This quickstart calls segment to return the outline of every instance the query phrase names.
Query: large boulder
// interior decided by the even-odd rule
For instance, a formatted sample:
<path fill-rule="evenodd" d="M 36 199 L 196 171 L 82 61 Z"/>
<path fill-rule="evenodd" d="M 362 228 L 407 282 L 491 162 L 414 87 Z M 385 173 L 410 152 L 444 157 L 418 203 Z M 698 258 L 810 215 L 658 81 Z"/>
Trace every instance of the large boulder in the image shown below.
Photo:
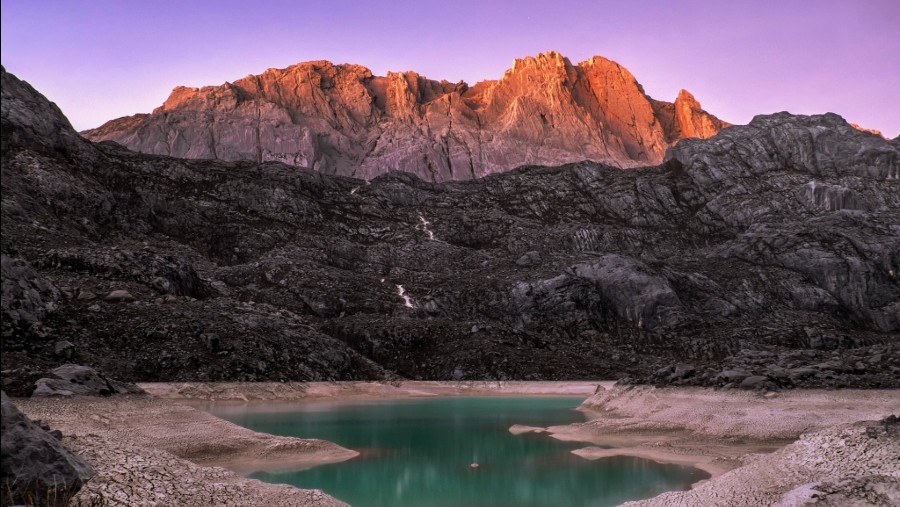
<path fill-rule="evenodd" d="M 2 437 L 2 463 L 0 467 L 0 483 L 3 505 L 25 504 L 39 506 L 63 506 L 95 474 L 89 464 L 83 459 L 65 448 L 59 439 L 32 421 L 15 407 L 5 392 L 2 392 L 2 425 L 0 429 Z"/>
<path fill-rule="evenodd" d="M 71 396 L 75 395 L 100 396 L 106 396 L 114 394 L 143 394 L 143 390 L 133 384 L 109 379 L 92 368 L 80 365 L 66 364 L 53 370 L 50 377 L 39 379 L 36 383 L 36 387 L 32 394 L 33 397 Z"/>

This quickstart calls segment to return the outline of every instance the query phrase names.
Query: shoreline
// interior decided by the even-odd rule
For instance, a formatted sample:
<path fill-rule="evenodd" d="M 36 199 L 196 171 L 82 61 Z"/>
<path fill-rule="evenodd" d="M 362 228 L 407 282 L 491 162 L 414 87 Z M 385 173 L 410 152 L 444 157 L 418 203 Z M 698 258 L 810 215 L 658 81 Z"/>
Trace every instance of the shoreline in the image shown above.
<path fill-rule="evenodd" d="M 658 388 L 642 386 L 609 389 L 595 393 L 578 408 L 590 418 L 584 423 L 544 428 L 550 436 L 559 440 L 595 444 L 572 451 L 576 455 L 591 460 L 615 456 L 634 456 L 665 463 L 693 466 L 709 473 L 712 480 L 734 469 L 744 465 L 747 457 L 772 453 L 796 441 L 803 434 L 833 426 L 866 420 L 881 419 L 889 415 L 891 403 L 899 395 L 883 390 L 801 390 L 762 394 L 744 391 L 718 391 L 702 388 Z M 900 402 L 896 402 L 894 410 L 900 409 Z"/>
<path fill-rule="evenodd" d="M 40 419 L 53 427 L 62 429 L 64 434 L 74 436 L 96 435 L 131 444 L 163 450 L 181 458 L 206 466 L 222 466 L 226 463 L 248 460 L 271 461 L 283 465 L 293 461 L 301 465 L 313 463 L 323 464 L 339 462 L 356 457 L 359 453 L 324 440 L 277 436 L 253 431 L 187 405 L 153 397 L 137 395 L 125 395 L 108 398 L 78 397 L 59 399 L 15 399 L 16 405 L 32 419 Z"/>
<path fill-rule="evenodd" d="M 549 437 L 563 441 L 593 444 L 571 451 L 575 455 L 590 461 L 611 457 L 626 456 L 641 458 L 660 463 L 687 466 L 699 469 L 711 476 L 694 484 L 692 488 L 707 481 L 713 480 L 743 465 L 743 457 L 750 455 L 771 453 L 791 443 L 794 440 L 762 440 L 740 443 L 722 443 L 704 436 L 677 430 L 654 432 L 645 432 L 627 435 L 600 435 L 594 430 L 568 426 L 552 426 L 545 429 Z"/>
<path fill-rule="evenodd" d="M 146 395 L 120 395 L 107 398 L 86 397 L 13 399 L 16 406 L 31 419 L 39 419 L 62 432 L 64 445 L 85 457 L 98 473 L 75 497 L 73 505 L 93 505 L 99 498 L 115 506 L 151 505 L 214 506 L 270 505 L 274 507 L 337 507 L 345 504 L 318 490 L 304 490 L 285 485 L 270 484 L 244 477 L 238 471 L 250 464 L 253 471 L 295 469 L 344 461 L 360 454 L 328 441 L 279 436 L 252 431 L 182 403 Z"/>
<path fill-rule="evenodd" d="M 293 402 L 372 400 L 382 400 L 447 396 L 569 396 L 586 398 L 594 394 L 600 385 L 605 389 L 611 387 L 616 381 L 406 381 L 391 383 L 369 381 L 256 383 L 225 382 L 221 383 L 138 383 L 140 387 L 153 396 L 179 402 L 207 404 L 207 402 L 245 404 Z"/>
<path fill-rule="evenodd" d="M 263 434 L 242 428 L 197 408 L 212 405 L 283 405 L 285 409 L 297 403 L 376 401 L 451 396 L 577 396 L 585 399 L 578 409 L 586 414 L 587 422 L 543 428 L 514 425 L 508 430 L 514 434 L 537 432 L 558 440 L 584 442 L 587 446 L 571 451 L 587 461 L 622 455 L 699 468 L 710 475 L 687 491 L 667 493 L 634 505 L 679 505 L 678 494 L 701 495 L 690 501 L 701 502 L 763 488 L 762 498 L 771 501 L 799 480 L 777 482 L 761 471 L 769 460 L 776 469 L 801 451 L 794 450 L 806 438 L 830 439 L 834 432 L 860 432 L 859 420 L 881 418 L 900 409 L 899 392 L 886 390 L 860 391 L 797 390 L 765 395 L 743 391 L 722 391 L 699 388 L 612 387 L 613 381 L 537 382 L 428 382 L 410 381 L 390 384 L 374 382 L 262 383 L 162 383 L 140 384 L 150 396 L 120 396 L 109 398 L 15 399 L 16 404 L 32 419 L 41 419 L 64 433 L 66 444 L 96 460 L 123 459 L 120 447 L 128 447 L 128 454 L 161 461 L 160 469 L 188 469 L 197 479 L 191 488 L 211 487 L 223 483 L 234 484 L 231 492 L 211 503 L 188 501 L 182 505 L 247 505 L 245 496 L 268 498 L 266 506 L 335 506 L 344 504 L 319 491 L 263 483 L 240 476 L 238 472 L 299 469 L 351 459 L 359 454 L 329 442 Z M 89 483 L 84 496 L 106 493 L 123 479 L 144 483 L 128 490 L 150 496 L 154 481 L 128 475 Z M 121 475 L 121 462 L 110 467 L 100 462 L 99 472 Z M 875 466 L 863 463 L 863 471 L 884 472 Z M 811 471 L 810 477 L 832 477 L 827 474 Z M 731 477 L 735 475 L 746 476 L 736 485 Z M 848 466 L 837 464 L 833 469 L 842 470 Z"/>
<path fill-rule="evenodd" d="M 880 497 L 880 491 L 893 491 L 891 501 L 900 501 L 900 439 L 896 433 L 884 432 L 878 424 L 863 422 L 881 420 L 900 411 L 900 393 L 895 390 L 836 390 L 810 389 L 764 393 L 696 388 L 660 388 L 639 385 L 596 392 L 579 407 L 591 417 L 587 422 L 546 428 L 552 438 L 596 444 L 572 452 L 586 459 L 625 455 L 700 468 L 711 475 L 710 479 L 698 482 L 688 491 L 666 493 L 650 499 L 626 504 L 649 507 L 684 505 L 774 505 L 804 505 L 803 501 L 834 496 L 837 505 L 854 502 L 857 495 Z"/>

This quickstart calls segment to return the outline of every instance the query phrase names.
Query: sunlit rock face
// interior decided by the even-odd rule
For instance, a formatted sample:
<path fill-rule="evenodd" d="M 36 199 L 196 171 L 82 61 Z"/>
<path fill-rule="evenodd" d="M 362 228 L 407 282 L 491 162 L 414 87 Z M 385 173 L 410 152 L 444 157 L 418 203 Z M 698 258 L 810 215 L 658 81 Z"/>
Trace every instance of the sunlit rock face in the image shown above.
<path fill-rule="evenodd" d="M 112 140 L 140 152 L 188 158 L 239 161 L 277 161 L 330 174 L 372 178 L 392 170 L 408 171 L 428 181 L 469 179 L 533 164 L 557 164 L 590 160 L 624 168 L 660 163 L 667 148 L 682 137 L 709 137 L 728 125 L 704 111 L 690 93 L 682 91 L 674 103 L 651 100 L 631 73 L 617 63 L 598 56 L 575 65 L 555 51 L 517 60 L 501 79 L 472 85 L 430 80 L 411 71 L 375 76 L 366 67 L 321 61 L 307 62 L 218 86 L 199 88 L 178 87 L 153 114 L 121 118 L 81 134 L 93 141 Z"/>

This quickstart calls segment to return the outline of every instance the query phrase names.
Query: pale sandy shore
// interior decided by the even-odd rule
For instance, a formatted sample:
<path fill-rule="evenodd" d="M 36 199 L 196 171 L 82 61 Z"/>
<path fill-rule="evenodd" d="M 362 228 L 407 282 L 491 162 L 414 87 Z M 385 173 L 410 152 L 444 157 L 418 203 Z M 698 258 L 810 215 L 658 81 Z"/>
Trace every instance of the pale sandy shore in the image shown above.
<path fill-rule="evenodd" d="M 267 484 L 244 478 L 231 470 L 300 468 L 352 458 L 356 453 L 329 442 L 266 435 L 242 428 L 195 408 L 202 405 L 260 403 L 289 405 L 327 401 L 378 400 L 441 396 L 525 396 L 566 395 L 587 398 L 581 408 L 590 419 L 585 423 L 547 428 L 513 425 L 511 433 L 545 432 L 556 438 L 592 444 L 573 452 L 586 459 L 625 455 L 699 467 L 713 476 L 689 491 L 668 493 L 637 504 L 650 506 L 739 505 L 900 505 L 900 444 L 896 434 L 875 433 L 860 421 L 881 419 L 900 410 L 900 391 L 791 391 L 767 394 L 688 388 L 613 388 L 612 382 L 407 382 L 390 384 L 370 382 L 334 382 L 326 383 L 193 383 L 141 384 L 153 396 L 139 397 L 15 400 L 25 413 L 63 431 L 66 443 L 87 457 L 99 473 L 80 496 L 84 499 L 103 494 L 114 505 L 215 505 L 330 506 L 343 504 L 321 492 Z"/>
<path fill-rule="evenodd" d="M 90 500 L 102 497 L 111 506 L 317 506 L 328 507 L 346 505 L 320 491 L 269 484 L 243 477 L 234 471 L 293 470 L 354 458 L 358 453 L 326 441 L 276 436 L 255 432 L 228 422 L 196 408 L 214 403 L 281 403 L 288 410 L 292 404 L 328 401 L 377 400 L 443 396 L 560 395 L 586 397 L 595 391 L 597 382 L 407 382 L 390 384 L 374 382 L 314 382 L 310 383 L 156 383 L 140 384 L 151 396 L 86 397 L 14 400 L 18 407 L 32 419 L 40 419 L 63 432 L 66 445 L 84 456 L 98 473 L 78 495 L 75 505 L 92 505 Z"/>
<path fill-rule="evenodd" d="M 16 405 L 32 419 L 40 419 L 63 432 L 65 444 L 86 458 L 98 473 L 76 498 L 87 506 L 92 498 L 103 497 L 109 505 L 134 506 L 336 506 L 344 504 L 319 491 L 267 484 L 245 478 L 223 467 L 238 464 L 258 470 L 288 468 L 296 469 L 349 459 L 359 454 L 327 441 L 276 436 L 256 432 L 236 425 L 184 404 L 149 396 L 122 396 L 109 398 L 87 397 L 15 400 Z"/>
<path fill-rule="evenodd" d="M 333 400 L 395 399 L 415 397 L 448 396 L 508 396 L 512 395 L 535 396 L 574 396 L 587 397 L 595 393 L 598 386 L 610 387 L 615 383 L 610 381 L 550 381 L 544 382 L 514 381 L 405 381 L 394 383 L 370 382 L 329 382 L 241 383 L 146 383 L 138 384 L 148 393 L 161 398 L 191 402 L 205 401 L 226 402 L 253 402 Z"/>
<path fill-rule="evenodd" d="M 639 387 L 610 389 L 593 395 L 580 407 L 592 417 L 587 423 L 545 428 L 555 438 L 596 444 L 572 452 L 587 459 L 626 455 L 701 468 L 713 477 L 687 492 L 673 492 L 630 505 L 654 506 L 857 505 L 900 505 L 900 435 L 874 431 L 864 421 L 875 421 L 900 412 L 900 392 L 887 390 L 801 390 L 762 394 L 743 391 L 719 391 L 697 388 L 666 388 Z"/>

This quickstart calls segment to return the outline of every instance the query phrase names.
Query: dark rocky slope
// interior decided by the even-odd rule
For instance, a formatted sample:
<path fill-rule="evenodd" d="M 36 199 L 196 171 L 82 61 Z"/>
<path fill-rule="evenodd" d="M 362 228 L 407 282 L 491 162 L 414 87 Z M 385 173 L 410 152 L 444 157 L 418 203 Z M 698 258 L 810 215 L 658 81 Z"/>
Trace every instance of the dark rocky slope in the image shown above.
<path fill-rule="evenodd" d="M 708 140 L 684 140 L 670 150 L 663 165 L 624 171 L 593 163 L 521 169 L 476 180 L 435 184 L 404 173 L 389 173 L 370 181 L 330 176 L 282 164 L 186 160 L 133 153 L 113 143 L 92 144 L 75 136 L 62 114 L 25 83 L 3 71 L 2 140 L 3 370 L 45 369 L 66 362 L 85 363 L 121 380 L 249 380 L 382 378 L 393 374 L 420 379 L 537 379 L 630 377 L 670 383 L 761 386 L 898 386 L 900 310 L 900 145 L 853 128 L 836 115 L 795 116 L 784 113 L 754 118 L 750 125 L 730 127 Z M 55 347 L 63 339 L 74 347 Z"/>
<path fill-rule="evenodd" d="M 481 82 L 473 86 L 428 79 L 413 72 L 390 73 L 382 78 L 363 66 L 316 61 L 300 63 L 284 69 L 274 69 L 218 86 L 195 88 L 178 87 L 154 113 L 116 119 L 83 134 L 92 141 L 112 140 L 138 152 L 193 158 L 259 162 L 277 161 L 326 173 L 369 179 L 393 170 L 412 173 L 427 181 L 472 179 L 530 164 L 554 165 L 591 160 L 623 167 L 660 163 L 669 144 L 684 137 L 709 137 L 728 125 L 705 111 L 691 94 L 683 90 L 673 103 L 650 99 L 632 74 L 615 62 L 598 56 L 574 65 L 557 51 L 517 60 L 499 80 Z"/>

